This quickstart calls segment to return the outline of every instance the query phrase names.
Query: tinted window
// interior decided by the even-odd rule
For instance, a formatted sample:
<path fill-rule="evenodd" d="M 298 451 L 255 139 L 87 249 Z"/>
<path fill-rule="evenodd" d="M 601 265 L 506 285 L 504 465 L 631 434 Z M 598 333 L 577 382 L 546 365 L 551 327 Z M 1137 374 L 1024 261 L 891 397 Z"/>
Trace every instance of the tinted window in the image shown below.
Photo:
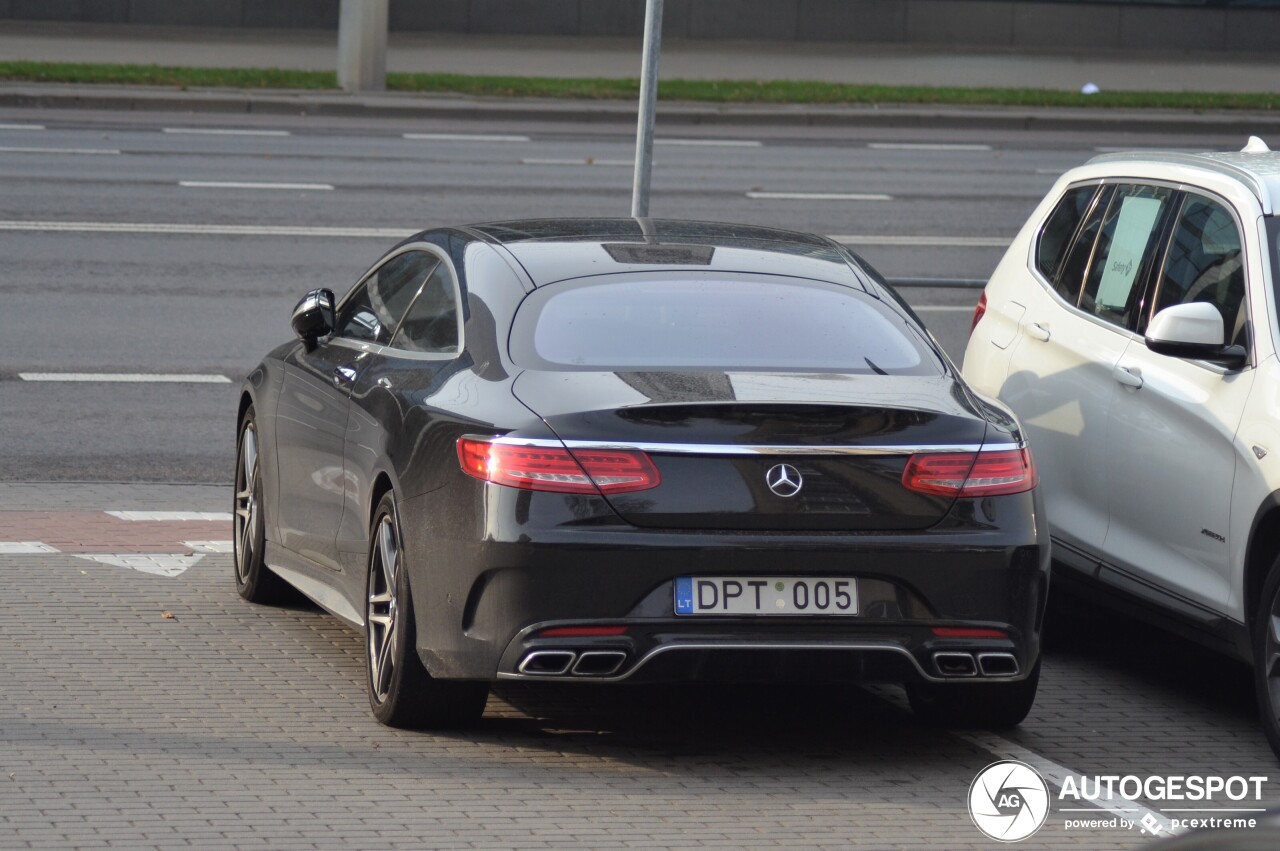
<path fill-rule="evenodd" d="M 1098 191 L 1097 185 L 1069 189 L 1055 208 L 1041 231 L 1037 249 L 1037 267 L 1047 280 L 1055 284 L 1058 280 L 1057 274 L 1067 250 L 1087 213 L 1091 202 Z M 1071 289 L 1069 300 L 1074 304 L 1077 287 Z"/>
<path fill-rule="evenodd" d="M 1140 309 L 1144 282 L 1151 264 L 1160 226 L 1173 194 L 1172 190 L 1160 187 L 1133 185 L 1121 185 L 1112 196 L 1093 253 L 1079 303 L 1080 309 L 1122 327 L 1130 327 L 1132 319 Z"/>
<path fill-rule="evenodd" d="M 1099 192 L 1083 223 L 1078 227 L 1056 277 L 1052 282 L 1059 294 L 1071 305 L 1078 305 L 1082 284 L 1105 216 L 1116 186 L 1105 186 Z"/>
<path fill-rule="evenodd" d="M 1175 304 L 1194 302 L 1213 303 L 1223 316 L 1225 336 L 1232 342 L 1244 344 L 1247 312 L 1244 308 L 1245 281 L 1240 233 L 1231 214 L 1219 203 L 1199 195 L 1189 194 L 1178 217 L 1158 283 L 1154 312 Z"/>
<path fill-rule="evenodd" d="M 908 320 L 890 306 L 856 289 L 813 282 L 709 279 L 635 280 L 564 284 L 536 290 L 521 307 L 513 330 L 512 347 L 517 360 L 559 369 L 650 370 L 714 369 L 721 370 L 774 370 L 933 375 L 941 374 L 941 363 Z"/>
<path fill-rule="evenodd" d="M 441 262 L 424 284 L 405 315 L 392 342 L 392 347 L 412 351 L 434 353 L 453 353 L 458 351 L 458 321 L 454 282 L 447 266 Z"/>
<path fill-rule="evenodd" d="M 423 281 L 439 261 L 435 256 L 424 252 L 410 251 L 393 257 L 376 270 L 345 302 L 338 317 L 337 335 L 383 344 L 388 343 L 401 317 Z"/>

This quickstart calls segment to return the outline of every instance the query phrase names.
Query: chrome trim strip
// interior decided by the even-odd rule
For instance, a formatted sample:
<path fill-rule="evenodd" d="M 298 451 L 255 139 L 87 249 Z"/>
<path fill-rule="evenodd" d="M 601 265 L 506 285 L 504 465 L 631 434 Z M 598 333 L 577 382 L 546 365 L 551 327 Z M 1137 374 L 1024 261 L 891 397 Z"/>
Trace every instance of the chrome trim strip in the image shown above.
<path fill-rule="evenodd" d="M 606 677 L 577 676 L 572 681 L 604 683 L 624 681 L 632 676 L 655 657 L 671 651 L 722 650 L 803 650 L 858 651 L 876 651 L 895 652 L 906 657 L 924 680 L 932 682 L 948 682 L 954 679 L 935 676 L 925 671 L 913 655 L 905 648 L 894 645 L 874 643 L 746 643 L 684 643 L 663 645 L 652 649 L 624 674 Z M 566 681 L 561 677 L 499 672 L 498 679 L 522 680 L 526 681 L 541 680 Z"/>
<path fill-rule="evenodd" d="M 635 441 L 606 441 L 564 440 L 512 437 L 497 437 L 468 434 L 463 439 L 487 441 L 496 444 L 537 448 L 562 448 L 596 450 L 629 450 L 660 454 L 726 455 L 735 456 L 858 456 L 909 455 L 921 453 L 976 452 L 981 451 L 1013 451 L 1025 448 L 1025 444 L 1010 443 L 998 444 L 962 444 L 942 445 L 908 444 L 812 446 L 804 445 L 757 445 L 666 443 Z"/>

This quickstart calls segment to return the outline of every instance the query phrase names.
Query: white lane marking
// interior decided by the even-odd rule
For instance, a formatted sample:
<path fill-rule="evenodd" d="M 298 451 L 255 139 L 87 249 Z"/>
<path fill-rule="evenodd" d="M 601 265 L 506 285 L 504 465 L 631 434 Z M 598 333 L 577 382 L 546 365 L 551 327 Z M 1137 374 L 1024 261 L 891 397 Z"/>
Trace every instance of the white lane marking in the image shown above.
<path fill-rule="evenodd" d="M 408 140 L 437 141 L 497 142 L 509 143 L 514 142 L 530 142 L 530 137 L 522 135 L 476 134 L 430 133 L 405 133 L 402 137 Z"/>
<path fill-rule="evenodd" d="M 60 550 L 40 542 L 8 542 L 0 541 L 0 555 L 48 554 L 56 554 Z"/>
<path fill-rule="evenodd" d="M 695 139 L 679 138 L 656 138 L 653 144 L 658 145 L 704 147 L 763 147 L 763 142 L 756 140 Z"/>
<path fill-rule="evenodd" d="M 785 192 L 750 191 L 745 193 L 747 198 L 758 200 L 793 200 L 826 201 L 892 201 L 892 196 L 886 194 L 870 193 L 819 193 Z"/>
<path fill-rule="evenodd" d="M 179 181 L 178 185 L 187 188 L 216 188 L 239 189 L 288 190 L 315 191 L 332 191 L 336 188 L 330 184 L 306 183 L 238 182 L 234 181 Z"/>
<path fill-rule="evenodd" d="M 161 127 L 162 133 L 171 134 L 245 136 L 280 137 L 292 136 L 289 130 L 269 130 L 221 128 Z"/>
<path fill-rule="evenodd" d="M 106 565 L 122 567 L 145 573 L 172 578 L 181 574 L 204 558 L 204 554 L 184 555 L 130 554 L 75 554 L 77 558 L 91 561 Z"/>
<path fill-rule="evenodd" d="M 575 166 L 609 166 L 632 167 L 635 163 L 631 160 L 577 159 L 533 158 L 524 158 L 519 160 L 519 164 L 526 165 Z"/>
<path fill-rule="evenodd" d="M 106 373 L 19 373 L 19 378 L 24 381 L 33 382 L 128 383 L 191 383 L 214 384 L 231 383 L 229 378 L 223 375 L 214 374 Z"/>
<path fill-rule="evenodd" d="M 916 247 L 993 247 L 1006 248 L 1012 240 L 1006 238 L 990 237 L 936 236 L 869 235 L 830 235 L 831 239 L 844 245 L 866 245 Z"/>
<path fill-rule="evenodd" d="M 969 742 L 1001 758 L 1017 760 L 1033 767 L 1048 781 L 1062 789 L 1067 777 L 1078 778 L 1082 775 L 993 733 L 970 731 L 953 733 L 959 738 Z M 1161 827 L 1161 833 L 1176 832 L 1168 818 L 1138 803 L 1118 796 L 1106 794 L 1106 790 L 1101 788 L 1099 797 L 1091 801 L 1099 808 L 1116 815 L 1128 818 L 1136 814 L 1139 822 L 1151 817 Z"/>
<path fill-rule="evenodd" d="M 298 236 L 332 238 L 348 237 L 353 238 L 402 239 L 411 235 L 416 231 L 390 228 L 317 227 L 261 225 L 226 225 L 147 223 L 99 222 L 11 221 L 0 221 L 0 231 L 76 232 L 220 236 L 234 235 L 253 236 Z"/>
<path fill-rule="evenodd" d="M 0 124 L 0 130 L 13 131 L 41 131 L 46 130 L 45 125 L 35 124 Z"/>
<path fill-rule="evenodd" d="M 153 522 L 157 521 L 174 522 L 220 521 L 231 521 L 231 514 L 227 512 L 194 512 L 172 511 L 142 511 L 105 511 L 107 515 L 126 521 L 141 522 Z"/>
<path fill-rule="evenodd" d="M 91 155 L 120 155 L 121 151 L 117 149 L 97 149 L 63 148 L 21 147 L 0 147 L 0 153 L 50 154 Z"/>
<path fill-rule="evenodd" d="M 187 541 L 182 543 L 196 553 L 211 554 L 228 554 L 233 553 L 233 542 L 228 540 L 220 541 Z"/>
<path fill-rule="evenodd" d="M 402 239 L 412 235 L 417 231 L 398 228 L 317 227 L 284 225 L 229 225 L 105 222 L 72 222 L 0 220 L 0 231 L 39 232 L 71 232 L 219 236 L 241 236 Z M 952 247 L 1007 248 L 1010 238 L 933 235 L 926 236 L 906 235 L 836 235 L 828 237 L 843 244 L 857 246 L 918 247 Z"/>
<path fill-rule="evenodd" d="M 866 146 L 871 149 L 882 150 L 927 151 L 979 151 L 984 152 L 993 150 L 992 146 L 987 144 L 939 143 L 870 143 Z"/>
<path fill-rule="evenodd" d="M 913 309 L 918 312 L 960 312 L 971 313 L 976 309 L 972 306 L 952 305 L 946 306 L 914 306 Z"/>

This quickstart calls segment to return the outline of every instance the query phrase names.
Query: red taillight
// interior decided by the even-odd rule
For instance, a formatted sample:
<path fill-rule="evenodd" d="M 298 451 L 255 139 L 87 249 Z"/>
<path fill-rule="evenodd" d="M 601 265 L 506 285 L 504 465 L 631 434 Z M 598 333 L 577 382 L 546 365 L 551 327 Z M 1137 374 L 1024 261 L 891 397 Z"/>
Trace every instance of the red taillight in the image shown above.
<path fill-rule="evenodd" d="M 1034 488 L 1039 482 L 1029 448 L 1013 450 L 985 451 L 974 453 L 922 453 L 913 455 L 907 464 L 902 477 L 904 487 L 917 492 L 957 497 L 978 497 L 1020 493 Z"/>
<path fill-rule="evenodd" d="M 605 636 L 616 636 L 626 634 L 627 626 L 599 626 L 597 627 L 562 627 L 545 629 L 537 633 L 535 637 L 541 638 L 558 637 L 582 637 Z"/>
<path fill-rule="evenodd" d="M 934 627 L 930 630 L 935 636 L 942 637 L 969 638 L 991 638 L 1004 639 L 1008 638 L 1007 633 L 1002 630 L 987 628 L 968 628 Z"/>
<path fill-rule="evenodd" d="M 570 450 L 562 448 L 505 444 L 482 439 L 460 438 L 456 444 L 462 471 L 485 481 L 525 489 L 568 493 L 607 494 L 631 492 L 657 487 L 661 480 L 658 470 L 644 452 L 625 450 Z"/>
<path fill-rule="evenodd" d="M 987 308 L 987 297 L 984 289 L 980 296 L 973 315 L 971 326 L 971 334 L 985 313 Z"/>

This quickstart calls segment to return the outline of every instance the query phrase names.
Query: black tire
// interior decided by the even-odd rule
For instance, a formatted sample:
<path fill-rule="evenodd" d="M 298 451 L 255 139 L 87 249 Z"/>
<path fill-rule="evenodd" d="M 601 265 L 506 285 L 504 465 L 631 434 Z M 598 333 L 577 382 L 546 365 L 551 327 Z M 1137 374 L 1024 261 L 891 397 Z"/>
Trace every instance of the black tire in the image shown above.
<path fill-rule="evenodd" d="M 938 726 L 958 728 L 974 728 L 998 730 L 1011 728 L 1021 723 L 1029 713 L 1035 701 L 1040 673 L 1040 663 L 1038 659 L 1029 676 L 1025 680 L 996 683 L 953 682 L 941 683 L 910 683 L 905 686 L 913 712 L 923 721 Z"/>
<path fill-rule="evenodd" d="M 268 568 L 264 562 L 266 526 L 262 496 L 262 476 L 259 462 L 259 446 L 254 408 L 250 406 L 245 413 L 238 429 L 235 481 L 233 496 L 233 568 L 238 594 L 247 601 L 258 604 L 276 604 L 295 598 L 291 586 Z"/>
<path fill-rule="evenodd" d="M 1265 734 L 1274 752 L 1280 757 L 1280 560 L 1278 558 L 1264 584 L 1256 615 L 1253 622 L 1252 633 L 1254 656 L 1254 675 L 1259 715 Z"/>
<path fill-rule="evenodd" d="M 413 600 L 401 546 L 401 529 L 393 493 L 387 493 L 380 501 L 371 526 L 366 601 L 366 682 L 371 708 L 376 719 L 385 725 L 398 728 L 455 728 L 472 724 L 482 716 L 490 685 L 485 682 L 438 680 L 429 675 L 417 652 Z"/>

